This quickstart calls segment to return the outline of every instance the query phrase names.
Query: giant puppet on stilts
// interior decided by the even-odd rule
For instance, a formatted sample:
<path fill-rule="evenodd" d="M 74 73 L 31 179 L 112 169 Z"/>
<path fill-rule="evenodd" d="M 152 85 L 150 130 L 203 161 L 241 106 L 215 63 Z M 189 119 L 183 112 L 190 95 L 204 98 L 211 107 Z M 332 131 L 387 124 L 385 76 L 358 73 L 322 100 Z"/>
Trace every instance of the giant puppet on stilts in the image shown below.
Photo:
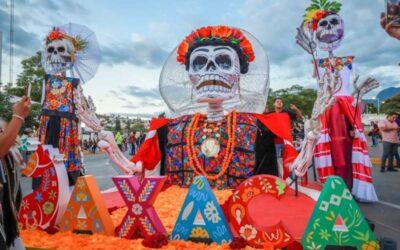
<path fill-rule="evenodd" d="M 46 36 L 44 49 L 42 52 L 42 64 L 47 74 L 43 88 L 42 105 L 42 109 L 39 128 L 39 139 L 42 144 L 48 144 L 59 149 L 60 153 L 64 155 L 64 163 L 67 170 L 70 185 L 74 185 L 79 173 L 82 164 L 81 160 L 78 136 L 79 134 L 79 121 L 76 114 L 76 98 L 74 92 L 81 89 L 80 84 L 84 83 L 91 79 L 96 73 L 100 59 L 100 54 L 96 38 L 93 32 L 85 26 L 70 23 L 59 27 L 54 27 L 52 31 Z"/>
<path fill-rule="evenodd" d="M 19 214 L 19 222 L 22 229 L 38 229 L 52 231 L 56 230 L 66 208 L 70 194 L 68 186 L 74 185 L 79 173 L 82 162 L 78 141 L 79 127 L 79 121 L 77 117 L 76 106 L 81 105 L 84 100 L 80 83 L 85 82 L 92 78 L 97 70 L 100 58 L 99 50 L 94 33 L 85 26 L 70 23 L 53 29 L 46 37 L 42 55 L 42 64 L 47 74 L 43 85 L 42 106 L 39 129 L 39 140 L 37 149 L 30 155 L 26 168 L 21 172 L 26 176 L 35 178 L 37 184 L 32 192 L 23 197 Z"/>
<path fill-rule="evenodd" d="M 312 117 L 307 124 L 306 142 L 299 157 L 291 142 L 291 137 L 289 117 L 284 113 L 262 115 L 266 102 L 269 76 L 268 59 L 260 43 L 249 33 L 240 29 L 226 26 L 213 26 L 200 28 L 190 33 L 170 55 L 163 68 L 160 79 L 160 92 L 175 118 L 169 119 L 154 119 L 150 126 L 150 130 L 144 143 L 130 162 L 125 159 L 116 146 L 111 133 L 104 131 L 99 132 L 99 146 L 106 149 L 112 158 L 124 172 L 130 174 L 138 172 L 144 175 L 167 175 L 167 183 L 188 187 L 195 176 L 201 175 L 206 176 L 212 186 L 219 188 L 235 188 L 244 180 L 257 174 L 267 174 L 278 175 L 278 171 L 274 143 L 274 137 L 281 137 L 285 140 L 284 171 L 280 174 L 285 178 L 289 176 L 290 170 L 307 168 L 312 158 L 312 154 L 319 132 L 319 118 L 332 101 L 332 94 L 328 91 L 320 92 L 317 98 Z M 333 78 L 331 83 L 334 87 L 337 83 Z"/>
<path fill-rule="evenodd" d="M 358 86 L 357 83 L 358 77 L 355 71 L 354 56 L 334 56 L 333 51 L 339 47 L 344 35 L 344 23 L 339 13 L 342 4 L 334 1 L 312 0 L 311 5 L 307 8 L 304 21 L 298 31 L 296 38 L 298 44 L 313 57 L 314 72 L 313 77 L 317 79 L 320 91 L 325 91 L 326 87 L 333 77 L 338 79 L 338 86 L 333 90 L 335 99 L 333 104 L 323 115 L 321 119 L 322 126 L 321 135 L 315 150 L 315 162 L 321 182 L 325 182 L 326 178 L 331 175 L 337 175 L 343 178 L 348 187 L 357 198 L 366 201 L 376 201 L 377 197 L 372 182 L 371 170 L 372 165 L 368 155 L 367 142 L 363 132 L 359 102 L 364 94 L 377 87 L 379 83 L 373 78 L 368 78 Z M 318 58 L 316 49 L 317 45 L 320 50 L 329 52 L 327 58 Z M 353 76 L 353 82 L 354 90 L 351 92 L 351 76 Z"/>

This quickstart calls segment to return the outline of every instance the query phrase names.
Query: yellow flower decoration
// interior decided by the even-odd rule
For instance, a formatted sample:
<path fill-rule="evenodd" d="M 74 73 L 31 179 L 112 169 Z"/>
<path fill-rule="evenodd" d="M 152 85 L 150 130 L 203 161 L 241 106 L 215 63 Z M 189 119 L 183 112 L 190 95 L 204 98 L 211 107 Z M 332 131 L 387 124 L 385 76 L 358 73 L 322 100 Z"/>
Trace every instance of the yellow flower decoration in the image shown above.
<path fill-rule="evenodd" d="M 364 250 L 375 250 L 380 249 L 380 247 L 378 243 L 374 241 L 371 241 L 367 242 L 363 244 L 361 249 Z"/>
<path fill-rule="evenodd" d="M 321 229 L 319 233 L 319 235 L 321 238 L 322 239 L 326 240 L 326 241 L 330 239 L 328 238 L 332 235 L 329 234 L 327 229 Z"/>
<path fill-rule="evenodd" d="M 316 18 L 318 12 L 322 11 L 318 9 L 314 9 L 316 10 L 312 10 L 306 13 L 304 21 L 306 22 L 310 22 L 312 20 Z"/>
<path fill-rule="evenodd" d="M 193 227 L 190 237 L 193 238 L 209 238 L 209 236 L 208 232 L 204 229 L 200 227 L 195 227 L 194 229 Z"/>

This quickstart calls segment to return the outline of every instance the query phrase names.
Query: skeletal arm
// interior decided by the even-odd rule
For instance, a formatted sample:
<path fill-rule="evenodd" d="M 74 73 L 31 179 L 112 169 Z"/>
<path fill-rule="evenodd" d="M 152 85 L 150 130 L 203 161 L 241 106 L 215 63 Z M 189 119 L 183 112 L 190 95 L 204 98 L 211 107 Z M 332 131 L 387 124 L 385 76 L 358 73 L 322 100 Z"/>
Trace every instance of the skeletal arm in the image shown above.
<path fill-rule="evenodd" d="M 328 79 L 328 83 L 326 85 L 321 79 L 319 82 L 319 88 L 317 94 L 317 98 L 314 104 L 312 111 L 311 118 L 305 122 L 305 136 L 303 145 L 299 154 L 293 163 L 292 162 L 291 168 L 297 176 L 303 176 L 308 172 L 308 167 L 311 163 L 313 156 L 314 150 L 320 135 L 321 127 L 320 118 L 325 111 L 334 103 L 335 99 L 333 95 L 334 90 L 339 82 L 339 76 L 337 71 L 332 78 Z"/>
<path fill-rule="evenodd" d="M 80 121 L 84 122 L 83 123 L 94 131 L 98 133 L 99 142 L 98 143 L 99 148 L 101 148 L 105 150 L 113 162 L 126 174 L 133 174 L 133 173 L 141 170 L 141 166 L 133 163 L 128 160 L 119 149 L 116 143 L 112 132 L 103 130 L 100 121 L 97 117 L 95 113 L 96 110 L 92 100 L 90 97 L 88 99 L 84 96 L 83 91 L 80 85 L 74 90 L 74 100 L 76 108 L 76 114 Z"/>

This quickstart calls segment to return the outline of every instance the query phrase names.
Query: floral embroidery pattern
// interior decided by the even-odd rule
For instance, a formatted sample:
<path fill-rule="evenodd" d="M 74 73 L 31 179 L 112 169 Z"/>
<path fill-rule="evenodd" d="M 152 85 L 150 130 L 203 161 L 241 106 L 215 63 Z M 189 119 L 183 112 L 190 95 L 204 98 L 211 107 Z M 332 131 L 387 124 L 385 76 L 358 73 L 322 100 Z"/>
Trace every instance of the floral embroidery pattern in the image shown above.
<path fill-rule="evenodd" d="M 142 213 L 142 206 L 139 204 L 137 203 L 133 205 L 132 208 L 132 212 L 136 215 L 141 215 Z"/>
<path fill-rule="evenodd" d="M 255 151 L 255 142 L 257 135 L 257 127 L 251 124 L 256 124 L 256 118 L 249 114 L 237 113 L 237 126 L 236 137 L 241 139 L 237 140 L 232 160 L 226 174 L 222 175 L 219 179 L 210 181 L 210 185 L 217 188 L 237 187 L 244 179 L 250 177 L 254 171 L 256 162 Z M 185 139 L 187 126 L 191 121 L 192 116 L 181 116 L 168 125 L 168 132 L 166 148 L 165 147 L 166 157 L 165 163 L 168 178 L 167 182 L 178 185 L 189 186 L 194 177 L 193 170 L 188 161 L 188 156 L 184 148 L 187 144 Z M 227 134 L 225 133 L 227 124 L 224 121 L 221 125 L 221 148 L 217 158 L 211 157 L 211 158 L 201 155 L 200 143 L 195 143 L 195 147 L 200 161 L 205 167 L 206 172 L 212 175 L 221 171 L 221 167 L 218 163 L 222 162 L 226 152 Z M 203 130 L 199 129 L 195 134 L 196 141 L 200 140 L 204 134 Z M 199 121 L 199 127 L 201 129 L 204 121 Z"/>
<path fill-rule="evenodd" d="M 215 206 L 213 202 L 211 201 L 212 202 L 207 202 L 206 205 L 204 212 L 205 216 L 206 216 L 207 220 L 211 221 L 213 223 L 218 223 L 221 219 Z"/>
<path fill-rule="evenodd" d="M 239 231 L 240 232 L 240 236 L 244 238 L 246 240 L 251 240 L 255 238 L 256 237 L 257 231 L 252 225 L 247 224 L 243 226 L 242 226 Z"/>

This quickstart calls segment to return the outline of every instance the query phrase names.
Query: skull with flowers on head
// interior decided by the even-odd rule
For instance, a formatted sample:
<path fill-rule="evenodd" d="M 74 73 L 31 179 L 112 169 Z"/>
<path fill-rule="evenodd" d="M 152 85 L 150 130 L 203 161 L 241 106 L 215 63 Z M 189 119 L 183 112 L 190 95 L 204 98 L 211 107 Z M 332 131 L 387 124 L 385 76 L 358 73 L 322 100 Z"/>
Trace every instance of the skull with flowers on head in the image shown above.
<path fill-rule="evenodd" d="M 305 16 L 305 23 L 312 32 L 313 34 L 315 31 L 315 37 L 318 43 L 318 47 L 322 50 L 327 51 L 332 51 L 339 47 L 344 35 L 344 23 L 342 19 L 338 14 L 341 8 L 341 3 L 334 1 L 330 2 L 325 0 L 314 0 L 311 4 L 307 9 Z"/>
<path fill-rule="evenodd" d="M 76 39 L 67 35 L 66 33 L 57 28 L 53 28 L 46 38 L 44 55 L 45 59 L 44 61 L 46 65 L 44 65 L 47 73 L 55 74 L 64 72 L 67 70 L 71 69 L 74 63 L 75 54 L 79 49 L 78 43 Z"/>
<path fill-rule="evenodd" d="M 250 43 L 240 30 L 225 26 L 216 26 L 212 27 L 204 27 L 194 31 L 182 42 L 178 49 L 178 61 L 185 64 L 192 84 L 192 91 L 194 100 L 198 102 L 219 102 L 231 99 L 238 94 L 240 74 L 247 72 L 249 62 L 254 60 L 254 53 Z"/>

